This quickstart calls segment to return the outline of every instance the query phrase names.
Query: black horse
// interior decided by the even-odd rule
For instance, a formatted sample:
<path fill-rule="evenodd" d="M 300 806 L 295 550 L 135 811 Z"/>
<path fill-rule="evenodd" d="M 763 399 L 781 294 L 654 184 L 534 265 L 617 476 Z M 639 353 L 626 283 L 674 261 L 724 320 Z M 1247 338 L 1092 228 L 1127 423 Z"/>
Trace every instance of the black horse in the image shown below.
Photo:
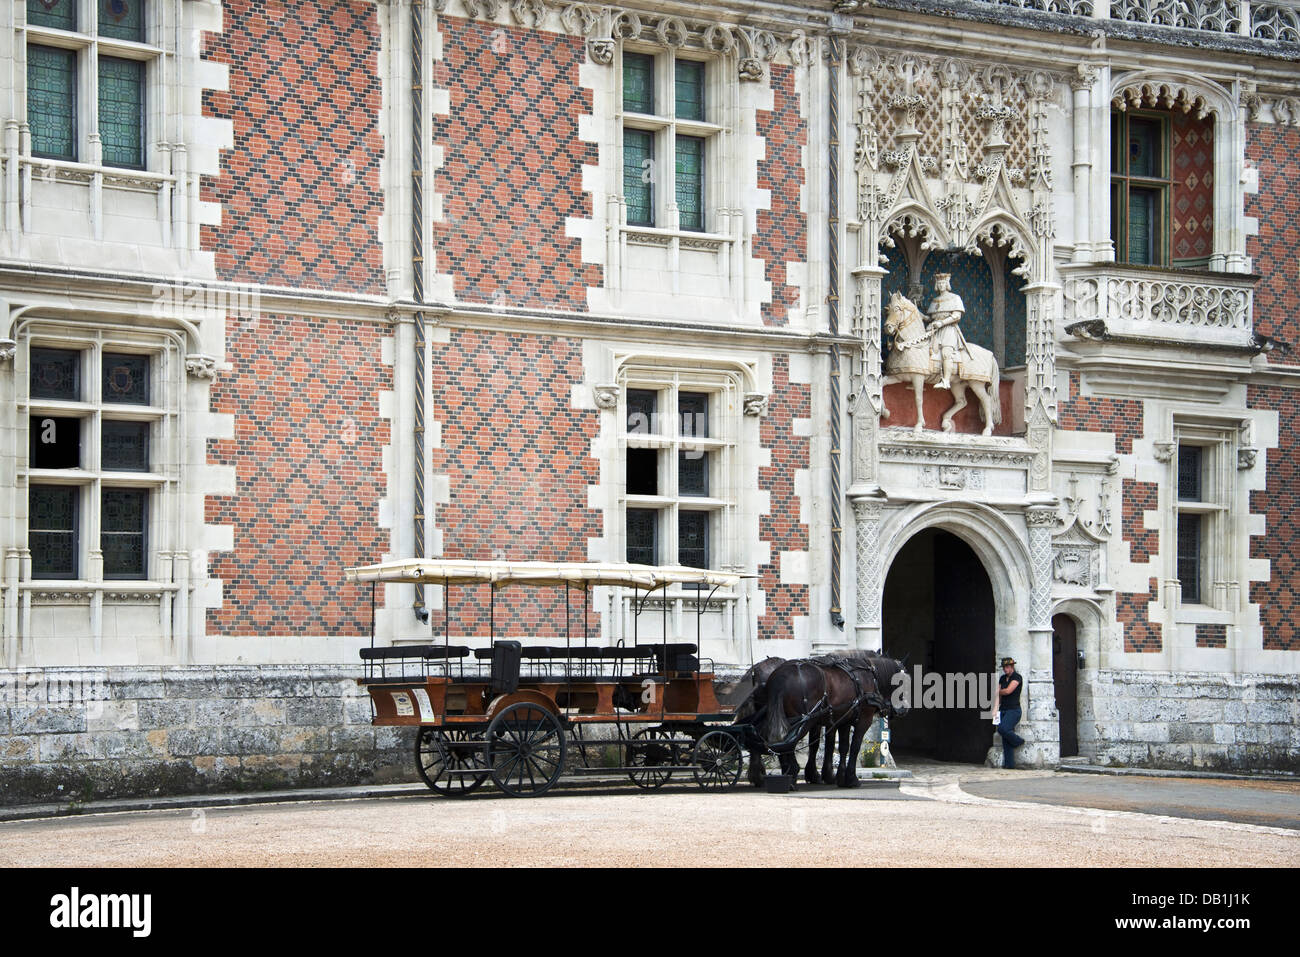
<path fill-rule="evenodd" d="M 755 729 L 768 749 L 778 753 L 782 773 L 796 775 L 799 767 L 793 751 L 804 735 L 811 735 L 805 779 L 811 783 L 831 779 L 834 737 L 838 736 L 840 761 L 834 776 L 839 787 L 857 787 L 856 765 L 865 733 L 878 713 L 899 717 L 907 711 L 906 687 L 895 688 L 895 675 L 903 671 L 905 662 L 869 652 L 855 652 L 787 662 L 772 671 L 764 689 L 761 713 L 753 713 Z M 822 731 L 826 733 L 826 758 L 819 776 L 816 765 L 817 747 Z M 755 767 L 751 760 L 750 779 L 756 783 Z"/>
<path fill-rule="evenodd" d="M 896 660 L 877 653 L 856 651 L 813 659 L 825 670 L 831 702 L 831 712 L 811 734 L 825 730 L 825 756 L 820 778 L 825 783 L 831 782 L 835 740 L 838 736 L 839 763 L 834 775 L 835 784 L 845 787 L 857 787 L 856 767 L 865 734 L 878 714 L 882 713 L 891 719 L 905 714 L 910 704 L 906 682 L 896 682 L 895 676 L 905 671 L 906 659 Z M 817 741 L 810 737 L 809 760 L 804 776 L 811 784 L 817 781 L 816 757 Z"/>
<path fill-rule="evenodd" d="M 773 656 L 764 659 L 751 667 L 736 681 L 714 683 L 719 703 L 735 707 L 735 723 L 742 727 L 751 728 L 764 715 L 767 702 L 767 683 L 771 675 L 787 661 L 782 658 Z M 762 777 L 761 749 L 751 746 L 748 776 L 751 783 L 759 785 Z"/>

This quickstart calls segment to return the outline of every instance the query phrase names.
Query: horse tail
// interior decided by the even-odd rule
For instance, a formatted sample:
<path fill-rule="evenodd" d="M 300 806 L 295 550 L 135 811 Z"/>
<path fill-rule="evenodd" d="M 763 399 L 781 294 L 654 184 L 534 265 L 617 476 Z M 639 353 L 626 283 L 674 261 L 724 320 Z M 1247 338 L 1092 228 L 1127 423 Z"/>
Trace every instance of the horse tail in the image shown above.
<path fill-rule="evenodd" d="M 779 691 L 775 694 L 769 694 L 764 724 L 762 732 L 764 741 L 771 745 L 784 741 L 789 732 L 789 721 L 785 714 L 784 697 L 783 692 Z"/>
<path fill-rule="evenodd" d="M 999 364 L 995 355 L 990 352 L 990 359 L 992 367 L 991 383 L 990 387 L 991 393 L 992 419 L 995 426 L 1001 424 L 1002 418 L 1000 391 L 1000 373 Z"/>

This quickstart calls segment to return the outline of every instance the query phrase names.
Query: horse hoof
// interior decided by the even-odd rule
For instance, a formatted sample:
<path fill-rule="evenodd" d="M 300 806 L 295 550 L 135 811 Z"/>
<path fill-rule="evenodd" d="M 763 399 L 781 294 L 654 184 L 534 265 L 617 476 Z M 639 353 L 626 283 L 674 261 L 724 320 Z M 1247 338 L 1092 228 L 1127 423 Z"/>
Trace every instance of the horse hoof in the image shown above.
<path fill-rule="evenodd" d="M 942 430 L 949 433 L 954 431 L 954 426 L 951 420 L 946 420 L 942 425 Z"/>
<path fill-rule="evenodd" d="M 922 434 L 923 430 L 923 425 L 919 423 L 913 429 L 914 434 L 918 435 Z"/>
<path fill-rule="evenodd" d="M 819 776 L 815 773 L 811 773 L 805 774 L 806 783 L 812 785 L 816 785 L 821 783 Z"/>
<path fill-rule="evenodd" d="M 844 786 L 848 788 L 857 788 L 860 784 L 860 782 L 856 775 L 847 776 Z"/>

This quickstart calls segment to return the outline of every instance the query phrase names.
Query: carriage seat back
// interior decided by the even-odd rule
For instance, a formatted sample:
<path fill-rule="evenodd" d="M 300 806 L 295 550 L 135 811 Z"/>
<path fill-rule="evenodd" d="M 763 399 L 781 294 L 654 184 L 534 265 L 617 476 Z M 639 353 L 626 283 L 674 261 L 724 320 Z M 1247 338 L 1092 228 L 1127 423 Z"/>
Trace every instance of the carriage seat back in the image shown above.
<path fill-rule="evenodd" d="M 522 648 L 520 641 L 494 641 L 492 647 L 490 689 L 493 694 L 509 694 L 517 690 L 519 685 Z"/>

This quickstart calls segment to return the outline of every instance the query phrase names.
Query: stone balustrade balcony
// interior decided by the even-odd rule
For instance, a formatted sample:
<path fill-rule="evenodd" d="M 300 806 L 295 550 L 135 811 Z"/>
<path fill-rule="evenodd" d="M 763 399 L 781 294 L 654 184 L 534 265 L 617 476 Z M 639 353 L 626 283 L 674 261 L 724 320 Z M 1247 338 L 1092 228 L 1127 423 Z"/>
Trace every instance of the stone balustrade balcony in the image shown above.
<path fill-rule="evenodd" d="M 1120 338 L 1149 340 L 1152 344 L 1205 345 L 1250 348 L 1257 347 L 1252 321 L 1253 286 L 1258 278 L 1250 274 L 1211 272 L 1107 263 L 1064 267 L 1064 321 L 1072 333 L 1085 339 Z"/>

